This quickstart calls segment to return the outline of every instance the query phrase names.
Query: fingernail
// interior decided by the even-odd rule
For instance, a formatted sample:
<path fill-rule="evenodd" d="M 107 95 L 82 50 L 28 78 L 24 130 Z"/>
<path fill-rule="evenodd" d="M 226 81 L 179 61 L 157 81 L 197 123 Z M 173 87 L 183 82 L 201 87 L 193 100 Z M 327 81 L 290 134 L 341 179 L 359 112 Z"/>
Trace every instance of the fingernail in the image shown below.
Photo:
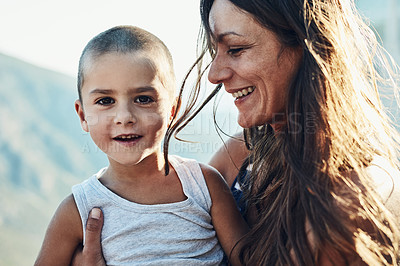
<path fill-rule="evenodd" d="M 96 208 L 94 208 L 93 210 L 92 208 L 91 214 L 91 218 L 96 219 L 96 220 L 100 218 L 101 213 L 100 209 Z"/>

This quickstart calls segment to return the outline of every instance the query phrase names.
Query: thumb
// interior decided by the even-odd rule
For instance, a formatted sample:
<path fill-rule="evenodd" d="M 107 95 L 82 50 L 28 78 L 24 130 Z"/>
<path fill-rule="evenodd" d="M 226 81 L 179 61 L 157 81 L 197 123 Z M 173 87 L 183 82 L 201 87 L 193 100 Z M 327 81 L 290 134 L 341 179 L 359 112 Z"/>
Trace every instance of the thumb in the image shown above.
<path fill-rule="evenodd" d="M 101 241 L 101 232 L 103 224 L 104 219 L 103 218 L 103 214 L 99 208 L 93 208 L 90 213 L 87 221 L 85 235 L 85 243 L 83 249 L 83 254 L 84 265 L 92 265 L 101 266 L 106 265 L 102 254 Z"/>

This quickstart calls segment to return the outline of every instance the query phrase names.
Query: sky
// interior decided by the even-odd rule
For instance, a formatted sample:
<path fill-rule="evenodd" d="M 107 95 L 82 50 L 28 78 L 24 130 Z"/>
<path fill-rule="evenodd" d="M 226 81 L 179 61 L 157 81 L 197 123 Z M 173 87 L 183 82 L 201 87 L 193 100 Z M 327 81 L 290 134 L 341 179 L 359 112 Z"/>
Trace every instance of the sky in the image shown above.
<path fill-rule="evenodd" d="M 196 55 L 196 41 L 200 23 L 199 6 L 199 0 L 116 0 L 112 1 L 98 0 L 70 0 L 66 1 L 52 0 L 0 0 L 0 52 L 21 59 L 30 63 L 75 77 L 79 58 L 84 47 L 89 40 L 100 32 L 117 25 L 135 25 L 150 31 L 164 41 L 170 50 L 174 59 L 177 80 L 180 81 L 195 59 Z"/>
<path fill-rule="evenodd" d="M 111 1 L 97 0 L 0 0 L 0 53 L 15 57 L 40 67 L 63 73 L 76 78 L 79 58 L 83 49 L 89 40 L 101 32 L 117 25 L 135 25 L 147 30 L 159 37 L 168 47 L 173 57 L 178 90 L 185 75 L 196 59 L 196 46 L 200 23 L 199 0 L 117 0 Z M 234 114 L 228 119 L 237 126 L 235 117 L 237 112 L 233 105 L 233 98 L 225 92 L 220 94 L 218 108 L 219 112 L 228 112 Z M 203 92 L 207 93 L 209 87 L 207 81 L 204 85 L 207 89 Z M 209 111 L 213 105 L 208 105 Z"/>
<path fill-rule="evenodd" d="M 42 67 L 51 69 L 75 77 L 80 54 L 87 42 L 100 32 L 117 25 L 135 25 L 150 31 L 164 41 L 173 55 L 177 77 L 179 82 L 195 59 L 196 51 L 196 41 L 200 23 L 199 6 L 199 0 L 116 0 L 112 1 L 96 0 L 0 0 L 0 53 L 4 53 L 21 59 Z M 367 16 L 376 19 L 380 16 L 393 17 L 387 15 L 392 12 L 398 13 L 398 0 L 375 1 L 371 0 L 355 0 Z M 398 50 L 398 42 L 392 40 L 388 46 L 392 43 Z M 386 21 L 390 25 L 394 26 L 398 24 L 392 21 Z M 377 1 L 385 7 L 377 6 Z M 381 12 L 374 12 L 379 8 Z M 386 34 L 390 37 L 394 34 Z"/>
<path fill-rule="evenodd" d="M 178 88 L 187 71 L 196 59 L 196 44 L 200 23 L 199 4 L 200 0 L 116 0 L 112 1 L 98 0 L 0 0 L 0 52 L 23 60 L 38 66 L 60 72 L 76 78 L 76 74 L 80 55 L 84 47 L 91 38 L 103 31 L 117 25 L 133 25 L 141 27 L 151 32 L 163 40 L 170 50 L 173 56 Z M 367 16 L 383 25 L 389 25 L 386 46 L 396 60 L 400 60 L 397 20 L 400 5 L 398 0 L 379 0 L 380 5 L 376 4 L 377 0 L 355 0 Z M 233 100 L 226 93 L 222 93 L 221 104 L 230 110 L 234 109 L 232 104 Z"/>

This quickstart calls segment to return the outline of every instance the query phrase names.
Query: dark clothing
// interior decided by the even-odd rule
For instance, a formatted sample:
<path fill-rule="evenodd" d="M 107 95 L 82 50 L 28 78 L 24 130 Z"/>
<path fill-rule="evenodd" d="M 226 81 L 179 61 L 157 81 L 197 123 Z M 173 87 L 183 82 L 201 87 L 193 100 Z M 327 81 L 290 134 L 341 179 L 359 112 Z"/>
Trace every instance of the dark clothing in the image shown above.
<path fill-rule="evenodd" d="M 250 175 L 252 164 L 251 165 L 248 158 L 247 158 L 241 167 L 238 174 L 233 183 L 231 187 L 231 191 L 236 202 L 238 208 L 243 217 L 245 218 L 245 214 L 247 209 L 247 204 L 243 196 L 244 193 L 243 190 L 247 185 L 248 180 Z"/>

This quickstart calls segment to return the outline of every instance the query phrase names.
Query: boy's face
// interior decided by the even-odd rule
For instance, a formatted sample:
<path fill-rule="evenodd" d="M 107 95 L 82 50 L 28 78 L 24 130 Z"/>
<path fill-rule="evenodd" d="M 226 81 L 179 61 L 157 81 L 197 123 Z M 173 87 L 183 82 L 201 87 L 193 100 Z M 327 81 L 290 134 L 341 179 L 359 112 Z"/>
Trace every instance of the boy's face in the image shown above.
<path fill-rule="evenodd" d="M 108 155 L 109 160 L 126 165 L 136 164 L 150 156 L 159 154 L 162 141 L 168 124 L 174 111 L 172 92 L 173 88 L 165 88 L 154 65 L 159 66 L 158 64 L 149 64 L 149 56 L 141 52 L 127 54 L 113 53 L 102 55 L 93 60 L 89 58 L 85 68 L 84 81 L 81 91 L 82 101 L 77 100 L 75 106 L 77 112 L 81 120 L 82 128 L 89 133 L 97 146 Z"/>

